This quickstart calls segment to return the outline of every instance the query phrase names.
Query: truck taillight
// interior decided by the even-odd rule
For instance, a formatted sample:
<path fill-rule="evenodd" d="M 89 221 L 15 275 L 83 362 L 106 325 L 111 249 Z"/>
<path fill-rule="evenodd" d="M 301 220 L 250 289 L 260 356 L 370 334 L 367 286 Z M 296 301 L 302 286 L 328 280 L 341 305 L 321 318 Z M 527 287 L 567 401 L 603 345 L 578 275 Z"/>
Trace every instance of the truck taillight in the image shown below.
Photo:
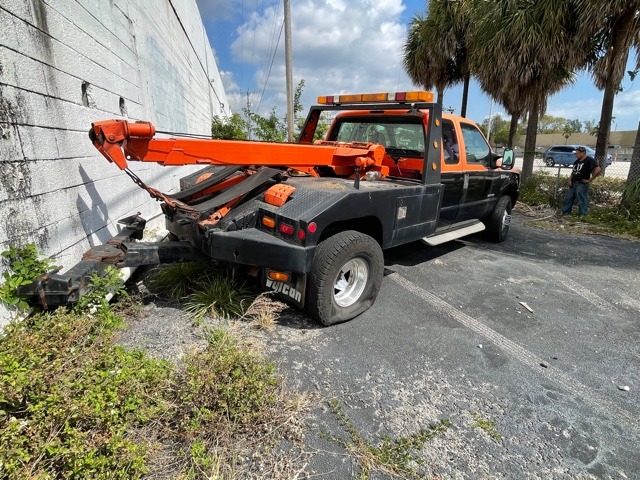
<path fill-rule="evenodd" d="M 282 233 L 286 235 L 291 236 L 295 233 L 295 228 L 291 225 L 284 223 L 280 223 L 278 227 L 278 230 Z"/>
<path fill-rule="evenodd" d="M 407 92 L 376 93 L 339 95 L 325 96 L 321 96 L 316 99 L 319 104 L 333 104 L 337 105 L 342 104 L 377 103 L 402 102 L 433 102 L 434 96 L 433 92 L 419 91 L 411 91 Z"/>

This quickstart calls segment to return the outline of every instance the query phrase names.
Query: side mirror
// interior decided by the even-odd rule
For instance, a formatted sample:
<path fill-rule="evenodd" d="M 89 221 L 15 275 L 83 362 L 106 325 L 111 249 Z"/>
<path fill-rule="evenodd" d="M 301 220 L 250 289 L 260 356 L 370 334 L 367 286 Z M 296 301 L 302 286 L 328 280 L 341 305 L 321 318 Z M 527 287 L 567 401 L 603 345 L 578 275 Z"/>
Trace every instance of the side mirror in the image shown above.
<path fill-rule="evenodd" d="M 514 167 L 515 159 L 514 152 L 512 148 L 505 148 L 503 153 L 502 160 L 502 164 L 501 168 L 505 170 L 509 170 L 513 168 Z"/>

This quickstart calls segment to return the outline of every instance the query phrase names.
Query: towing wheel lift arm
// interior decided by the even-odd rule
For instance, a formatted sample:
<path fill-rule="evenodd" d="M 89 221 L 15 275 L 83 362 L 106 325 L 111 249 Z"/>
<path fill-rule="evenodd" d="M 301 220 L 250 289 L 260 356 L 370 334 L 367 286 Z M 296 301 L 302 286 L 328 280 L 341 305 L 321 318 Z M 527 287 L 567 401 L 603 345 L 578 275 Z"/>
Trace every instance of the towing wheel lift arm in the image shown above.
<path fill-rule="evenodd" d="M 388 175 L 388 167 L 381 165 L 385 152 L 383 146 L 371 143 L 335 143 L 330 145 L 320 144 L 316 145 L 287 143 L 276 143 L 188 138 L 155 138 L 156 129 L 150 122 L 133 123 L 122 120 L 108 120 L 93 123 L 89 135 L 94 145 L 107 160 L 114 163 L 122 170 L 128 169 L 128 161 L 153 162 L 168 166 L 207 164 L 220 165 L 244 165 L 277 166 L 297 169 L 314 175 L 314 167 L 331 167 L 336 175 L 347 176 L 353 175 L 357 170 L 361 175 L 372 170 L 379 171 L 382 176 Z"/>

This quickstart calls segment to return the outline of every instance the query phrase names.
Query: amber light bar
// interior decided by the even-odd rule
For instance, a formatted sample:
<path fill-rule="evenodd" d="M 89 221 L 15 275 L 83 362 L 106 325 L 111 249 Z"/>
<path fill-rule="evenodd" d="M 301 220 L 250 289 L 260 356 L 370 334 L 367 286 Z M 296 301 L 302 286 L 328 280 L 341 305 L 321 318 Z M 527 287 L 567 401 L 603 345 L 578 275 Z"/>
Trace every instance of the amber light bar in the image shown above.
<path fill-rule="evenodd" d="M 349 94 L 326 96 L 319 96 L 316 101 L 320 104 L 332 104 L 336 105 L 343 104 L 374 103 L 382 103 L 397 102 L 401 103 L 408 102 L 433 102 L 434 96 L 433 92 L 421 91 L 411 91 L 407 92 L 376 93 L 354 94 Z"/>

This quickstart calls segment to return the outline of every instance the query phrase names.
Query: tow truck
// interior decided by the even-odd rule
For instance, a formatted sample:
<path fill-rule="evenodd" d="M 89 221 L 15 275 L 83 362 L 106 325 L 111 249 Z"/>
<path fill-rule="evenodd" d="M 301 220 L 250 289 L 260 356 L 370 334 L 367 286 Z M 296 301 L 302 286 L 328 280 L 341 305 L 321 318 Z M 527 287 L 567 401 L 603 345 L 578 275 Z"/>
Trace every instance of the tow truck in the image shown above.
<path fill-rule="evenodd" d="M 151 123 L 109 120 L 92 123 L 89 136 L 96 149 L 160 203 L 170 233 L 168 242 L 142 242 L 145 220 L 138 215 L 120 220 L 124 228 L 106 244 L 90 248 L 79 263 L 64 273 L 52 272 L 35 281 L 27 290 L 33 302 L 46 307 L 75 302 L 87 287 L 87 279 L 107 266 L 126 267 L 213 259 L 258 277 L 263 288 L 292 303 L 326 326 L 349 320 L 370 308 L 381 288 L 384 266 L 383 250 L 419 240 L 432 246 L 483 230 L 489 241 L 502 242 L 507 238 L 512 207 L 518 198 L 520 178 L 513 166 L 513 152 L 508 149 L 501 156 L 493 152 L 475 122 L 444 113 L 428 91 L 386 93 L 324 96 L 311 108 L 296 143 L 273 143 L 172 137 L 160 139 Z M 131 161 L 154 162 L 164 166 L 207 165 L 203 171 L 182 180 L 180 193 L 167 195 L 149 186 L 127 167 Z M 324 139 L 313 141 L 322 112 L 337 112 Z"/>

